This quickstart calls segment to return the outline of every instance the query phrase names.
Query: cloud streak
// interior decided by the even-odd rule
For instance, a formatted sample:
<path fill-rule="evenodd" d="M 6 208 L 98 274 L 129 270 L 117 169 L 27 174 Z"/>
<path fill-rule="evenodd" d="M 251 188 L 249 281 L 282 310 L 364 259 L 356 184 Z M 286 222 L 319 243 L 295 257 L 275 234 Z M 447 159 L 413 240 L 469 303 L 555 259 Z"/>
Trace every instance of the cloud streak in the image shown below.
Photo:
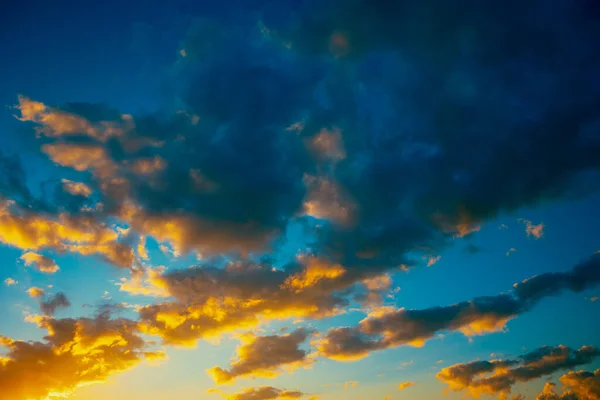
<path fill-rule="evenodd" d="M 536 276 L 514 285 L 513 293 L 479 298 L 443 307 L 436 307 L 419 310 L 397 309 L 391 307 L 376 309 L 356 326 L 331 329 L 319 344 L 320 355 L 342 361 L 351 361 L 365 357 L 371 352 L 404 345 L 423 346 L 425 342 L 444 332 L 460 332 L 467 336 L 480 335 L 487 333 L 501 331 L 508 321 L 530 310 L 545 297 L 554 296 L 566 291 L 578 292 L 600 284 L 600 256 L 594 255 L 569 271 L 561 273 L 548 273 Z"/>

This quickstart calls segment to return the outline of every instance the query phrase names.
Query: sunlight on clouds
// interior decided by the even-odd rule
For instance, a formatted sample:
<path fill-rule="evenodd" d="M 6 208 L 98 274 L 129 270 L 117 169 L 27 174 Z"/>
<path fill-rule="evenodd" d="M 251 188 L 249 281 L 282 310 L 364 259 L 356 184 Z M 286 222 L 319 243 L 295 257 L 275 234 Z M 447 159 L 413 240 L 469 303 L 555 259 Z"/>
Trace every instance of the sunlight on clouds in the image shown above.
<path fill-rule="evenodd" d="M 84 255 L 97 254 L 121 267 L 129 268 L 133 263 L 134 257 L 131 248 L 126 244 L 117 242 L 118 234 L 113 230 L 89 217 L 83 216 L 74 217 L 67 214 L 60 214 L 55 220 L 48 216 L 17 208 L 0 207 L 0 242 L 15 247 L 25 250 L 32 250 L 53 249 L 57 251 L 68 251 Z M 23 256 L 23 260 L 29 265 L 34 265 L 43 272 L 51 272 L 58 269 L 53 267 L 53 261 L 36 253 L 28 252 Z"/>
<path fill-rule="evenodd" d="M 168 297 L 169 295 L 166 284 L 164 282 L 161 278 L 161 274 L 167 269 L 163 266 L 159 266 L 154 268 L 147 268 L 143 270 L 134 270 L 130 279 L 125 278 L 121 278 L 121 282 L 117 283 L 121 291 L 135 295 L 142 295 L 156 297 Z"/>
<path fill-rule="evenodd" d="M 307 288 L 314 287 L 320 280 L 334 279 L 338 278 L 345 274 L 346 270 L 339 264 L 331 265 L 313 257 L 307 257 L 306 260 L 305 267 L 299 272 L 287 278 L 281 288 L 293 290 L 298 293 Z"/>
<path fill-rule="evenodd" d="M 213 379 L 217 385 L 227 384 L 240 377 L 266 378 L 273 379 L 285 371 L 290 373 L 299 368 L 310 368 L 315 361 L 307 351 L 300 349 L 300 345 L 308 338 L 311 332 L 300 328 L 291 333 L 280 336 L 256 336 L 252 334 L 240 335 L 242 343 L 238 348 L 236 359 L 232 362 L 229 370 L 218 367 L 212 368 L 206 371 Z"/>
<path fill-rule="evenodd" d="M 454 238 L 459 238 L 467 236 L 475 232 L 477 232 L 481 230 L 480 222 L 463 207 L 459 207 L 459 208 L 455 215 L 448 216 L 441 213 L 435 213 L 433 216 L 433 220 L 443 232 L 453 234 Z"/>
<path fill-rule="evenodd" d="M 14 285 L 19 284 L 17 283 L 19 282 L 12 278 L 6 278 L 4 281 L 5 285 L 8 286 Z"/>
<path fill-rule="evenodd" d="M 522 218 L 518 221 L 526 225 L 526 232 L 527 236 L 533 236 L 536 240 L 541 238 L 544 234 L 544 229 L 545 227 L 543 223 L 538 224 L 536 225 L 531 221 Z"/>
<path fill-rule="evenodd" d="M 30 287 L 27 291 L 28 294 L 33 298 L 38 298 L 44 295 L 45 291 L 43 289 L 36 287 Z"/>
<path fill-rule="evenodd" d="M 338 162 L 346 158 L 346 152 L 344 146 L 341 131 L 336 128 L 332 130 L 323 129 L 309 141 L 309 148 L 317 154 L 318 156 L 333 162 Z"/>
<path fill-rule="evenodd" d="M 359 382 L 355 381 L 348 381 L 344 383 L 343 388 L 345 390 L 347 390 L 351 388 L 357 387 L 359 384 Z"/>
<path fill-rule="evenodd" d="M 63 189 L 67 192 L 74 196 L 90 197 L 92 191 L 89 186 L 82 182 L 76 182 L 66 179 L 62 179 L 61 181 L 63 185 Z"/>
<path fill-rule="evenodd" d="M 19 95 L 19 105 L 14 107 L 21 111 L 21 117 L 16 117 L 22 121 L 29 121 L 34 122 L 40 125 L 37 129 L 38 134 L 43 134 L 49 137 L 58 137 L 64 135 L 85 135 L 101 141 L 106 141 L 114 136 L 121 136 L 127 131 L 133 129 L 133 122 L 131 116 L 123 114 L 120 121 L 100 121 L 96 123 L 92 123 L 88 120 L 76 114 L 60 110 L 44 105 L 43 103 L 31 100 L 25 96 Z"/>
<path fill-rule="evenodd" d="M 8 329 L 15 332 L 22 313 L 37 337 L 25 329 L 22 339 L 0 336 L 0 400 L 69 398 L 79 387 L 104 381 L 145 361 L 158 365 L 168 356 L 160 346 L 200 348 L 171 371 L 120 380 L 115 396 L 202 398 L 209 376 L 215 385 L 237 384 L 229 392 L 211 388 L 208 393 L 230 400 L 317 399 L 307 392 L 326 380 L 339 382 L 325 391 L 325 398 L 392 399 L 392 395 L 434 399 L 431 370 L 451 394 L 521 399 L 512 389 L 561 372 L 562 394 L 548 383 L 538 400 L 598 399 L 598 373 L 573 370 L 597 363 L 600 353 L 596 347 L 544 346 L 519 356 L 449 365 L 451 356 L 475 354 L 475 346 L 464 354 L 453 345 L 500 331 L 484 344 L 501 343 L 493 352 L 514 352 L 514 339 L 505 339 L 532 321 L 508 331 L 509 321 L 532 311 L 544 299 L 566 293 L 579 293 L 564 304 L 570 318 L 581 319 L 598 296 L 586 291 L 600 285 L 600 254 L 559 273 L 553 263 L 588 251 L 592 228 L 575 229 L 584 239 L 552 237 L 535 261 L 522 232 L 495 230 L 504 219 L 539 204 L 563 203 L 598 189 L 594 184 L 599 165 L 597 58 L 598 16 L 588 2 L 503 2 L 502 6 L 473 1 L 458 14 L 453 4 L 433 8 L 423 2 L 322 1 L 310 2 L 243 2 L 222 13 L 222 5 L 198 18 L 196 6 L 188 3 L 173 12 L 151 12 L 152 4 L 134 10 L 124 2 L 109 36 L 124 38 L 117 47 L 101 32 L 68 41 L 48 27 L 81 20 L 95 33 L 95 23 L 84 5 L 38 19 L 39 6 L 13 15 L 16 26 L 36 26 L 41 34 L 22 35 L 23 47 L 33 55 L 56 54 L 41 61 L 43 71 L 74 82 L 58 82 L 43 74 L 6 74 L 10 82 L 58 99 L 62 105 L 52 105 L 14 93 L 19 104 L 9 108 L 21 125 L 4 142 L 14 155 L 0 153 L 0 244 L 6 247 L 6 277 L 3 297 Z M 303 391 L 258 385 L 244 389 L 238 382 L 248 379 L 303 379 L 318 359 L 333 372 L 334 361 L 355 361 L 384 350 L 387 354 L 315 379 Z M 438 355 L 407 348 L 399 362 L 389 350 L 404 346 L 421 347 L 453 334 Z M 231 338 L 240 340 L 231 361 L 204 347 Z M 140 112 L 133 116 L 102 104 L 74 102 L 73 91 Z M 519 218 L 528 238 L 542 239 L 546 225 Z M 30 58 L 9 57 L 8 71 L 31 72 Z M 120 55 L 131 45 L 129 15 L 153 19 L 134 23 L 134 58 Z M 535 269 L 538 274 L 498 293 L 494 279 L 520 280 Z M 506 272 L 468 286 L 483 276 L 477 265 L 506 268 Z M 63 63 L 60 48 L 82 51 L 83 63 Z M 458 243 L 472 257 L 464 265 L 452 246 Z M 566 343 L 575 343 L 586 333 L 574 328 Z M 535 218 L 557 224 L 544 207 Z M 121 268 L 94 272 L 101 260 Z M 393 367 L 415 382 L 395 380 Z M 464 291 L 467 297 L 457 303 L 452 290 Z M 579 204 L 561 219 L 580 214 Z M 99 54 L 107 63 L 90 67 Z M 547 47 L 538 42 L 545 36 L 554 38 Z M 515 234 L 521 256 L 510 246 Z M 143 395 L 130 387 L 143 382 Z M 92 396 L 112 398 L 101 389 Z M 538 273 L 546 262 L 551 273 Z M 38 38 L 53 51 L 40 48 Z M 140 305 L 127 303 L 137 295 Z"/>
<path fill-rule="evenodd" d="M 448 385 L 448 390 L 465 393 L 475 397 L 483 395 L 498 395 L 501 399 L 507 396 L 515 384 L 527 382 L 548 376 L 558 371 L 592 363 L 596 358 L 600 357 L 600 351 L 592 346 L 584 346 L 577 350 L 560 345 L 555 347 L 544 346 L 514 359 L 483 361 L 475 361 L 463 364 L 457 364 L 443 369 L 435 376 L 441 381 Z"/>
<path fill-rule="evenodd" d="M 167 167 L 166 162 L 164 159 L 158 156 L 151 158 L 139 159 L 135 160 L 131 167 L 134 172 L 141 175 L 149 175 L 155 173 L 164 169 Z"/>
<path fill-rule="evenodd" d="M 25 252 L 20 258 L 24 261 L 25 265 L 33 267 L 41 272 L 52 274 L 52 273 L 56 273 L 59 269 L 58 265 L 51 258 L 39 254 L 34 252 Z"/>
<path fill-rule="evenodd" d="M 226 400 L 294 400 L 306 397 L 308 395 L 299 391 L 279 389 L 269 386 L 263 386 L 259 387 L 252 387 L 245 389 L 238 393 L 233 394 L 229 394 L 217 389 L 209 389 L 206 393 L 213 394 L 219 394 Z M 318 396 L 312 396 L 307 400 L 318 400 Z"/>
<path fill-rule="evenodd" d="M 399 383 L 398 390 L 401 391 L 402 391 L 411 387 L 415 386 L 417 384 L 414 382 L 404 382 L 400 384 Z"/>
<path fill-rule="evenodd" d="M 44 342 L 25 342 L 3 337 L 1 344 L 9 350 L 0 364 L 0 386 L 4 389 L 0 394 L 0 399 L 43 398 L 47 396 L 62 396 L 67 397 L 77 388 L 89 384 L 103 382 L 111 376 L 135 366 L 146 358 L 153 360 L 165 356 L 161 352 L 149 351 L 143 339 L 137 334 L 135 322 L 123 319 L 112 319 L 103 314 L 94 318 L 64 319 L 56 319 L 44 316 L 28 316 L 29 320 L 48 332 Z"/>
<path fill-rule="evenodd" d="M 112 176 L 117 170 L 117 166 L 107 153 L 105 149 L 99 145 L 91 144 L 55 143 L 50 143 L 42 146 L 42 150 L 49 156 L 52 161 L 59 165 L 72 168 L 77 171 L 85 171 L 90 170 L 102 177 Z"/>
<path fill-rule="evenodd" d="M 351 224 L 354 214 L 356 211 L 356 206 L 353 202 L 338 184 L 325 177 L 317 177 L 309 175 L 305 175 L 304 179 L 308 193 L 304 203 L 304 212 L 306 215 L 321 219 L 328 219 L 342 225 Z"/>

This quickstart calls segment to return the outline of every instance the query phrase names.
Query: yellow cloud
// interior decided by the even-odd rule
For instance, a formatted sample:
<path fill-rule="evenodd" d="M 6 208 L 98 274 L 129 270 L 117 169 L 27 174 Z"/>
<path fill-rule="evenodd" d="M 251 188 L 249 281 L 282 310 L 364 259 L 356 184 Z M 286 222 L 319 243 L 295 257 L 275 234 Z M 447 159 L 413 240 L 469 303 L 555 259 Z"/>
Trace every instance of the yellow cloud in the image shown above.
<path fill-rule="evenodd" d="M 343 388 L 345 390 L 349 390 L 347 389 L 353 388 L 359 385 L 359 382 L 355 381 L 348 381 L 344 383 Z"/>
<path fill-rule="evenodd" d="M 46 256 L 33 252 L 27 252 L 20 257 L 24 261 L 25 265 L 33 267 L 41 272 L 53 274 L 59 270 L 58 265 L 50 258 Z"/>
<path fill-rule="evenodd" d="M 85 255 L 97 254 L 121 267 L 130 267 L 134 261 L 133 250 L 126 244 L 117 242 L 118 236 L 116 232 L 90 217 L 84 216 L 75 217 L 65 214 L 61 214 L 56 218 L 17 208 L 6 207 L 0 207 L 0 242 L 24 250 L 32 250 L 53 249 L 59 251 L 69 251 Z M 33 265 L 41 271 L 50 273 L 58 270 L 53 261 L 32 251 L 24 254 L 22 258 L 27 265 Z"/>
<path fill-rule="evenodd" d="M 291 333 L 280 336 L 275 335 L 269 336 L 256 336 L 252 334 L 241 336 L 242 344 L 237 350 L 237 359 L 231 364 L 231 368 L 227 370 L 217 367 L 210 368 L 207 372 L 218 385 L 231 383 L 235 379 L 241 377 L 251 377 L 274 378 L 286 370 L 290 372 L 302 367 L 307 368 L 311 366 L 314 361 L 305 350 L 300 349 L 300 345 L 308 338 L 310 332 L 301 328 Z"/>
<path fill-rule="evenodd" d="M 44 295 L 45 291 L 43 289 L 36 287 L 32 287 L 28 289 L 27 292 L 32 298 L 38 298 Z"/>
<path fill-rule="evenodd" d="M 84 183 L 80 182 L 76 182 L 66 179 L 62 179 L 61 181 L 63 185 L 63 190 L 64 190 L 74 196 L 88 197 L 93 193 L 89 186 Z"/>
<path fill-rule="evenodd" d="M 12 278 L 6 278 L 4 281 L 5 285 L 8 286 L 15 285 L 19 282 Z"/>
<path fill-rule="evenodd" d="M 159 352 L 148 351 L 145 341 L 136 333 L 136 323 L 123 319 L 111 319 L 104 315 L 100 315 L 96 318 L 58 319 L 42 316 L 31 316 L 27 319 L 48 331 L 44 342 L 27 342 L 0 337 L 2 346 L 9 350 L 0 363 L 0 399 L 9 399 L 4 395 L 10 395 L 10 400 L 31 399 L 43 399 L 50 395 L 57 397 L 66 397 L 78 387 L 104 381 L 109 377 L 139 364 L 144 358 L 155 359 L 161 356 Z"/>
<path fill-rule="evenodd" d="M 16 118 L 22 121 L 30 121 L 40 125 L 37 129 L 38 135 L 42 134 L 48 137 L 57 137 L 69 135 L 85 135 L 103 142 L 112 137 L 122 136 L 126 132 L 134 127 L 132 117 L 126 114 L 121 115 L 121 119 L 116 121 L 101 121 L 93 123 L 86 119 L 76 114 L 54 108 L 46 105 L 40 102 L 34 101 L 24 96 L 20 95 L 18 97 L 19 104 L 15 108 L 21 112 L 21 116 Z"/>
<path fill-rule="evenodd" d="M 311 288 L 323 280 L 332 280 L 340 277 L 346 273 L 346 271 L 340 264 L 331 264 L 317 258 L 311 257 L 306 259 L 306 266 L 299 272 L 287 278 L 282 286 L 284 288 L 292 290 L 298 293 L 307 288 Z"/>
<path fill-rule="evenodd" d="M 229 395 L 217 389 L 209 389 L 207 393 L 219 394 L 226 400 L 293 400 L 305 397 L 308 394 L 295 390 L 289 390 L 279 389 L 269 386 L 261 386 L 259 387 L 252 387 L 242 390 L 241 392 Z M 313 396 L 307 400 L 317 400 L 319 397 Z"/>
<path fill-rule="evenodd" d="M 401 391 L 407 389 L 416 385 L 416 383 L 414 382 L 404 382 L 400 384 L 399 383 L 398 390 Z"/>

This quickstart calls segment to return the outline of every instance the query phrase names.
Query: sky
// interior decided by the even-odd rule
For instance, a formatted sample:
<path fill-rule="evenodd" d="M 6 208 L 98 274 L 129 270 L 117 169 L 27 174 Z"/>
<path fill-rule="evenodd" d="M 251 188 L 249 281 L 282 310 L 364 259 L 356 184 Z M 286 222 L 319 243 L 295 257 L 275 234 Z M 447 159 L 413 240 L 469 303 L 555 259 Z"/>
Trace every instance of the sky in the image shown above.
<path fill-rule="evenodd" d="M 249 400 L 400 400 L 405 399 L 600 400 L 600 119 L 600 7 L 594 0 L 460 1 L 307 0 L 303 1 L 45 1 L 3 2 L 0 6 L 0 288 L 0 400 L 202 399 Z"/>

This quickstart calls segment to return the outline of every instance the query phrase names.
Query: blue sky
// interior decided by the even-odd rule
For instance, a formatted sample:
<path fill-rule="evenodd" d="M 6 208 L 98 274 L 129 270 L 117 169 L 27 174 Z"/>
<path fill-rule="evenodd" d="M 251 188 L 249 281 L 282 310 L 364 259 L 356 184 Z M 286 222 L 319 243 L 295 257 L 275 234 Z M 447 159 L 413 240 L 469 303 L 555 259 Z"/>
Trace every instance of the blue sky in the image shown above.
<path fill-rule="evenodd" d="M 598 51 L 594 41 L 600 20 L 592 2 L 506 2 L 503 7 L 468 0 L 460 7 L 434 2 L 333 1 L 316 2 L 252 1 L 218 5 L 180 0 L 173 2 L 40 2 L 2 5 L 0 52 L 8 56 L 2 61 L 0 129 L 0 305 L 0 385 L 3 399 L 168 399 L 223 398 L 231 400 L 322 399 L 458 399 L 467 396 L 514 399 L 597 399 L 600 359 L 598 308 L 600 292 L 599 104 Z"/>

